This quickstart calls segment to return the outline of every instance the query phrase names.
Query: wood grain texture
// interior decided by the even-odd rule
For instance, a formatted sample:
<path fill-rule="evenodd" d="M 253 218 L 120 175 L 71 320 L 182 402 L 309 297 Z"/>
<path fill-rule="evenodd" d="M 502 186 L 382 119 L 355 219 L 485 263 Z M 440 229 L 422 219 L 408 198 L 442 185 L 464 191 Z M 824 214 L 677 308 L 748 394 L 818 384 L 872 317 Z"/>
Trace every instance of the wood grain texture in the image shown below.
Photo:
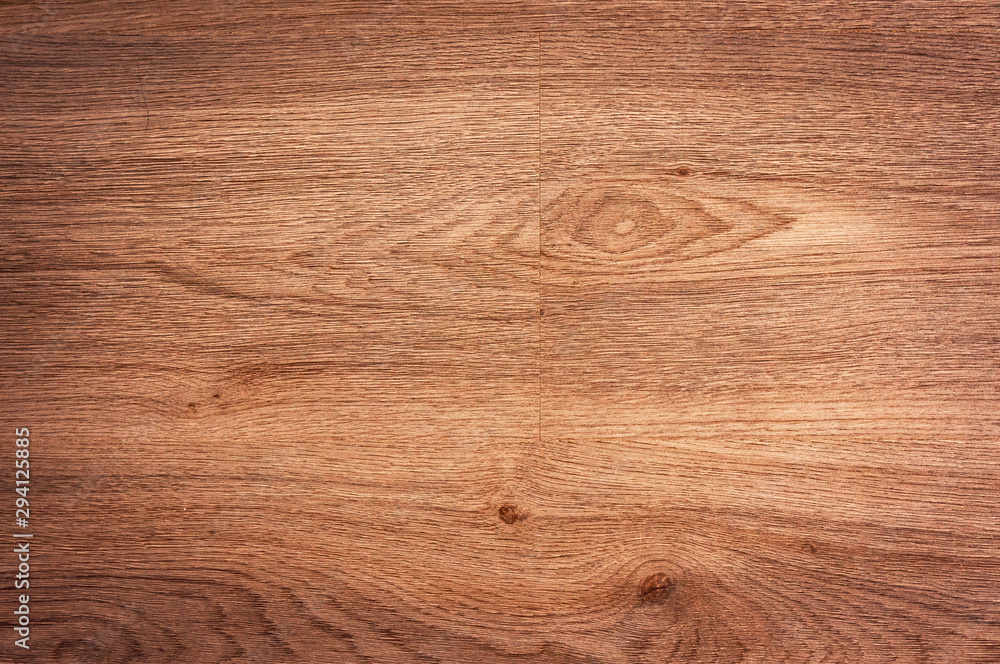
<path fill-rule="evenodd" d="M 989 3 L 584 3 L 10 2 L 0 7 L 0 131 L 3 426 L 32 428 L 32 651 L 2 642 L 2 662 L 602 663 L 873 662 L 984 664 L 1000 661 L 1000 545 L 997 393 L 1000 226 L 997 7 Z M 12 616 L 15 592 L 7 589 L 0 608 Z"/>

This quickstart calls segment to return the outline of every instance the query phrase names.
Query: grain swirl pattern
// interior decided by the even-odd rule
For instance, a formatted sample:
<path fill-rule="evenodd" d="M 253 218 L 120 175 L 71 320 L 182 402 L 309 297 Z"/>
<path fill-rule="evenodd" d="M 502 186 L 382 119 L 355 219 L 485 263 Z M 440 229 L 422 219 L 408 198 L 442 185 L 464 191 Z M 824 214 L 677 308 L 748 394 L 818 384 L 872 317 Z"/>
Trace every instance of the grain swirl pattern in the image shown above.
<path fill-rule="evenodd" d="M 585 182 L 571 187 L 558 196 L 543 213 L 544 256 L 547 260 L 546 265 L 557 276 L 575 271 L 624 273 L 654 270 L 662 264 L 702 257 L 737 248 L 748 242 L 779 230 L 792 222 L 791 218 L 740 199 L 714 197 L 676 185 L 668 176 L 659 181 L 631 181 L 621 178 Z M 679 166 L 674 172 L 679 178 L 691 174 L 688 166 Z"/>

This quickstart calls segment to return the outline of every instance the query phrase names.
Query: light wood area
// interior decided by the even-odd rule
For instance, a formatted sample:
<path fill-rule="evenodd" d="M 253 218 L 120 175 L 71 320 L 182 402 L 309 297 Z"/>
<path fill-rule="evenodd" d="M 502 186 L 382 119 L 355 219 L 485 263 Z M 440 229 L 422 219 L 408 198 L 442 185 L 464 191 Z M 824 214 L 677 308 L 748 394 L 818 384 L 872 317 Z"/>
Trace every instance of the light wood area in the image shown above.
<path fill-rule="evenodd" d="M 6 539 L 15 542 L 15 427 L 30 428 L 31 649 L 15 647 L 17 553 L 0 555 L 1 661 L 50 663 L 621 664 L 851 663 L 990 664 L 1000 661 L 1000 335 L 1000 11 L 993 3 L 717 2 L 180 2 L 9 2 L 0 7 L 0 455 L 8 454 Z"/>

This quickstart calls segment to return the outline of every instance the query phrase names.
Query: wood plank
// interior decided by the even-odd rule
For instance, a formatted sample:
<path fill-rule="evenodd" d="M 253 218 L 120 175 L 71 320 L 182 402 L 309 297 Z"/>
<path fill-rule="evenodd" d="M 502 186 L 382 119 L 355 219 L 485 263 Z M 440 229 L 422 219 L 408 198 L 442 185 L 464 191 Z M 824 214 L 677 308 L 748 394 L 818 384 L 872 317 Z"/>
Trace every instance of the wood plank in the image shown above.
<path fill-rule="evenodd" d="M 989 590 L 1000 578 L 992 464 L 1000 421 L 996 418 L 998 205 L 993 71 L 999 55 L 995 38 L 950 31 L 893 35 L 652 31 L 560 32 L 544 36 L 541 55 L 542 217 L 542 470 L 546 500 L 573 510 L 580 577 L 621 589 L 620 620 L 596 641 L 614 647 L 598 661 L 645 662 L 994 661 L 1000 654 L 1000 621 Z"/>
<path fill-rule="evenodd" d="M 989 664 L 1000 660 L 997 434 L 998 287 L 997 8 L 993 3 L 717 2 L 300 2 L 44 3 L 15 1 L 0 6 L 0 304 L 3 314 L 0 374 L 4 428 L 31 427 L 31 652 L 3 641 L 1 661 L 644 664 L 651 662 L 941 662 Z M 17 597 L 9 588 L 0 605 L 12 617 Z"/>
<path fill-rule="evenodd" d="M 36 618 L 28 661 L 367 661 L 408 656 L 407 636 L 386 637 L 394 622 L 420 625 L 420 612 L 384 613 L 394 595 L 410 606 L 488 571 L 453 577 L 448 551 L 468 551 L 469 527 L 495 531 L 497 505 L 517 482 L 518 450 L 538 438 L 537 38 L 514 35 L 466 37 L 446 32 L 367 32 L 349 29 L 285 39 L 239 35 L 215 38 L 51 35 L 6 43 L 2 105 L 5 214 L 2 273 L 5 341 L 2 352 L 5 426 L 31 428 L 37 571 L 30 588 Z M 3 642 L 4 657 L 21 656 L 11 640 Z"/>

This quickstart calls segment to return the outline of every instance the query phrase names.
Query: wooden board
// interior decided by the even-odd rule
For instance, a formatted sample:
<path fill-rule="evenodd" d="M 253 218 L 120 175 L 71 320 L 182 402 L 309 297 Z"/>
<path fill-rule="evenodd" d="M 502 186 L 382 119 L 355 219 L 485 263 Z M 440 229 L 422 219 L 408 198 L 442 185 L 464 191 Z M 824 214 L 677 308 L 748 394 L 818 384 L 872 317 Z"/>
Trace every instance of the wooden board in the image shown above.
<path fill-rule="evenodd" d="M 0 10 L 0 277 L 3 318 L 0 363 L 9 517 L 0 608 L 7 616 L 2 662 L 632 663 L 841 662 L 1000 662 L 1000 511 L 997 507 L 1000 210 L 999 11 L 990 3 L 586 3 L 182 2 L 6 3 Z M 15 646 L 18 600 L 16 534 L 30 534 L 30 650 Z M 30 524 L 15 523 L 16 427 L 30 428 Z"/>

